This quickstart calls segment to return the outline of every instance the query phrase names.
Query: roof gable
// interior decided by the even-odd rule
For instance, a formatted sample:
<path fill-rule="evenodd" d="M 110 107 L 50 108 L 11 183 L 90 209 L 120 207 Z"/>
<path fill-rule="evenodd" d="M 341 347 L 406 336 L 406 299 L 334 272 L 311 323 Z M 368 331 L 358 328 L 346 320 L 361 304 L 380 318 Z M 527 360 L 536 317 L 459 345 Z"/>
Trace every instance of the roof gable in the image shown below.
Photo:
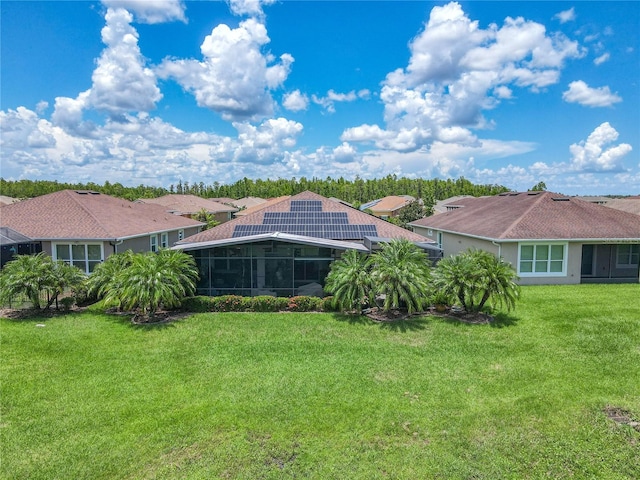
<path fill-rule="evenodd" d="M 131 237 L 158 232 L 198 226 L 203 223 L 165 212 L 165 207 L 152 204 L 136 203 L 95 192 L 83 191 L 63 190 L 2 207 L 0 223 L 16 230 L 34 239 L 114 239 Z"/>
<path fill-rule="evenodd" d="M 606 207 L 550 192 L 512 192 L 489 197 L 460 199 L 456 204 L 461 208 L 412 222 L 411 225 L 425 227 L 468 235 L 499 240 L 554 239 L 640 239 L 640 216 L 614 210 Z"/>
<path fill-rule="evenodd" d="M 203 209 L 209 213 L 213 213 L 236 212 L 238 209 L 212 200 L 188 194 L 168 194 L 160 197 L 147 199 L 140 199 L 139 202 L 150 204 L 155 204 L 163 206 L 169 212 L 181 214 L 195 214 L 199 212 Z"/>
<path fill-rule="evenodd" d="M 315 212 L 322 214 L 312 221 L 316 225 L 331 225 L 331 221 L 346 221 L 342 225 L 350 226 L 369 225 L 375 227 L 375 236 L 385 238 L 405 238 L 412 241 L 425 241 L 424 237 L 348 206 L 334 201 L 309 191 L 305 191 L 294 196 L 282 199 L 263 208 L 200 233 L 182 241 L 189 244 L 239 237 L 245 232 L 247 236 L 279 232 L 283 233 L 296 234 L 336 240 L 362 240 L 362 236 L 355 238 L 347 238 L 343 235 L 334 236 L 332 232 L 340 230 L 328 228 L 322 231 L 322 235 L 318 233 L 310 234 L 301 233 L 294 228 L 300 225 L 299 220 L 304 217 L 293 215 L 296 209 L 312 205 L 307 202 L 313 202 Z M 291 228 L 286 227 L 286 221 L 290 224 Z M 319 231 L 312 228 L 310 232 Z M 361 228 L 360 233 L 365 230 Z"/>

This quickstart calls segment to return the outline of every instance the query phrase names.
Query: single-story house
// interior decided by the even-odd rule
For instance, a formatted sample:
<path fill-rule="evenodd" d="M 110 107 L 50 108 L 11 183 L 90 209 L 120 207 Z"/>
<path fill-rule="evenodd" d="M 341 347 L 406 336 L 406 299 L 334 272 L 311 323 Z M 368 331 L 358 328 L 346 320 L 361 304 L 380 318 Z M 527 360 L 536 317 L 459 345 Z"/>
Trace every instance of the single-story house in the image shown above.
<path fill-rule="evenodd" d="M 1 252 L 0 259 L 0 268 L 13 259 L 15 255 L 26 255 L 35 254 L 42 251 L 42 246 L 41 242 L 37 242 L 26 236 L 8 227 L 0 227 L 0 248 Z"/>
<path fill-rule="evenodd" d="M 355 209 L 312 192 L 307 191 L 267 205 L 262 209 L 197 234 L 177 243 L 175 247 L 193 255 L 199 268 L 200 278 L 197 288 L 198 294 L 205 295 L 235 294 L 244 296 L 267 295 L 279 296 L 310 295 L 322 296 L 325 279 L 331 265 L 345 250 L 355 250 L 367 253 L 378 248 L 380 243 L 402 237 L 414 242 L 435 257 L 439 257 L 440 251 L 434 247 L 434 243 L 417 234 Z"/>
<path fill-rule="evenodd" d="M 516 268 L 521 284 L 564 284 L 618 282 L 640 282 L 640 216 L 550 192 L 536 192 L 504 193 L 489 197 L 459 199 L 455 210 L 414 221 L 409 224 L 415 232 L 435 241 L 442 248 L 445 257 L 473 248 L 489 251 L 509 262 Z"/>
<path fill-rule="evenodd" d="M 20 201 L 20 199 L 18 199 L 11 197 L 3 195 L 0 195 L 0 207 L 1 207 L 5 205 L 9 205 Z"/>
<path fill-rule="evenodd" d="M 235 213 L 235 217 L 246 216 L 270 206 L 290 197 L 289 195 L 283 196 L 273 198 L 268 200 L 263 200 L 262 202 L 250 204 L 250 203 L 245 204 L 244 208 Z M 247 197 L 247 198 L 256 200 L 256 197 Z"/>
<path fill-rule="evenodd" d="M 392 217 L 397 217 L 403 208 L 415 201 L 414 197 L 407 195 L 401 196 L 388 196 L 360 205 L 360 211 L 369 211 L 374 215 L 383 219 L 386 219 Z"/>
<path fill-rule="evenodd" d="M 232 214 L 238 211 L 238 208 L 200 197 L 195 195 L 185 194 L 168 194 L 163 196 L 155 198 L 146 198 L 138 200 L 138 202 L 161 205 L 170 213 L 189 218 L 193 218 L 203 210 L 212 216 L 217 221 L 221 223 L 228 221 L 232 218 Z"/>
<path fill-rule="evenodd" d="M 0 210 L 0 225 L 15 230 L 33 241 L 41 243 L 42 250 L 55 259 L 63 260 L 78 267 L 87 273 L 92 272 L 96 265 L 114 253 L 130 250 L 135 252 L 156 251 L 162 248 L 168 248 L 176 242 L 200 231 L 203 223 L 166 212 L 164 207 L 152 204 L 137 203 L 91 191 L 64 190 L 4 206 Z"/>

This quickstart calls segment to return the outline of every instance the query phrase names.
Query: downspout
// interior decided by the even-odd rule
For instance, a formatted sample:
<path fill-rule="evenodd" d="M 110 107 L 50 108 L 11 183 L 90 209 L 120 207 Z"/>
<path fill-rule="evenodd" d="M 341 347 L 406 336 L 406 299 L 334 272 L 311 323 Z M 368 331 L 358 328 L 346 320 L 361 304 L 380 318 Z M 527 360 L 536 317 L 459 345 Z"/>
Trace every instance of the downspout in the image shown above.
<path fill-rule="evenodd" d="M 502 259 L 501 252 L 501 244 L 497 243 L 494 241 L 491 242 L 491 243 L 496 246 L 498 247 L 498 259 Z"/>

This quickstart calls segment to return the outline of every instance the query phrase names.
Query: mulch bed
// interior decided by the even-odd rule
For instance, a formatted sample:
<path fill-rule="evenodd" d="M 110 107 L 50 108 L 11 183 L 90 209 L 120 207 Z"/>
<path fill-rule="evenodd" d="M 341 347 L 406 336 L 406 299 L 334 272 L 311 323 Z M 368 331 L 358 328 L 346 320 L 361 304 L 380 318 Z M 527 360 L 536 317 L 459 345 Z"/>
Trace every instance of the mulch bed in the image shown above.
<path fill-rule="evenodd" d="M 371 308 L 363 312 L 367 317 L 377 322 L 391 322 L 407 320 L 413 316 L 422 315 L 430 315 L 461 322 L 469 324 L 488 324 L 494 321 L 493 317 L 485 313 L 468 313 L 463 311 L 449 310 L 443 312 L 439 312 L 434 309 L 430 309 L 425 312 L 421 312 L 414 314 L 410 314 L 406 311 L 400 310 L 393 310 L 385 312 L 378 308 Z"/>

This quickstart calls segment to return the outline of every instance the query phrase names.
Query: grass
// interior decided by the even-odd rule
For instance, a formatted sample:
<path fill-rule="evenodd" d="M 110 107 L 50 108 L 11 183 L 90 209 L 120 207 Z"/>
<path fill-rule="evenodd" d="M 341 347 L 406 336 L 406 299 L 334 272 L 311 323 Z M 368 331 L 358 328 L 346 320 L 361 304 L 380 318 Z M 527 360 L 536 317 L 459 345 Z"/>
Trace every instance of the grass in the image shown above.
<path fill-rule="evenodd" d="M 627 425 L 615 423 L 602 411 L 609 406 L 621 408 L 640 421 L 640 285 L 582 285 L 578 286 L 526 287 L 515 312 L 499 314 L 494 325 L 467 325 L 437 317 L 418 317 L 400 323 L 378 324 L 364 318 L 325 314 L 200 314 L 167 325 L 135 327 L 119 317 L 93 312 L 19 321 L 1 320 L 0 377 L 2 387 L 0 429 L 0 477 L 39 479 L 277 479 L 286 478 L 341 479 L 441 479 L 640 478 L 640 433 Z"/>

